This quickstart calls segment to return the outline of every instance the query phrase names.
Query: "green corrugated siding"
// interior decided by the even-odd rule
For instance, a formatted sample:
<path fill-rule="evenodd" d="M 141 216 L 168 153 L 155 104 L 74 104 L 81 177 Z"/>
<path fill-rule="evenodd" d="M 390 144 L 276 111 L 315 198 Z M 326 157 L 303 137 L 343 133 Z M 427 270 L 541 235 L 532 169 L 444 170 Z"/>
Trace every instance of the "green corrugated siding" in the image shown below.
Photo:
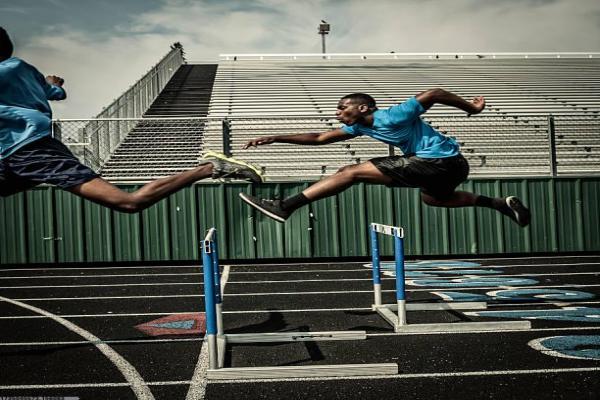
<path fill-rule="evenodd" d="M 395 211 L 396 217 L 394 221 L 394 225 L 403 227 L 405 232 L 405 254 L 412 255 L 423 254 L 423 238 L 422 233 L 423 229 L 422 214 L 422 210 L 423 206 L 420 200 L 419 190 L 409 190 L 401 188 L 393 188 L 393 208 Z"/>
<path fill-rule="evenodd" d="M 310 207 L 302 207 L 295 212 L 283 225 L 284 231 L 284 251 L 285 257 L 304 258 L 311 257 L 312 253 Z M 298 194 L 304 190 L 309 185 L 301 183 L 295 184 L 284 184 L 280 185 L 282 198 Z"/>
<path fill-rule="evenodd" d="M 170 242 L 171 246 L 171 259 L 176 260 L 181 260 L 198 259 L 199 255 L 198 216 L 195 188 L 185 188 L 169 197 Z M 224 246 L 219 245 L 219 251 Z"/>
<path fill-rule="evenodd" d="M 368 235 L 365 198 L 364 192 L 365 188 L 365 184 L 358 184 L 351 187 L 338 195 L 338 202 L 340 221 L 340 256 L 360 256 L 368 254 Z"/>
<path fill-rule="evenodd" d="M 337 195 L 316 201 L 310 205 L 313 215 L 311 223 L 312 233 L 313 257 L 336 257 L 340 256 L 340 239 L 338 205 Z"/>
<path fill-rule="evenodd" d="M 394 220 L 393 195 L 393 191 L 386 187 L 381 185 L 366 185 L 366 202 L 369 206 L 365 206 L 367 225 L 374 222 L 380 224 L 391 225 Z M 380 255 L 384 256 L 393 254 L 394 248 L 394 244 L 393 240 L 380 240 Z M 359 226 L 365 231 L 360 233 L 363 235 L 369 233 L 366 225 Z"/>
<path fill-rule="evenodd" d="M 531 251 L 536 252 L 549 252 L 558 251 L 558 238 L 556 226 L 556 212 L 553 179 L 538 179 L 527 182 L 529 200 L 528 204 L 532 211 L 532 220 L 529 228 L 531 239 Z"/>
<path fill-rule="evenodd" d="M 82 199 L 68 192 L 58 190 L 54 190 L 55 206 L 56 236 L 55 240 L 58 262 L 85 262 L 84 243 L 82 239 L 84 235 Z"/>
<path fill-rule="evenodd" d="M 56 261 L 55 242 L 54 210 L 53 197 L 54 188 L 35 188 L 26 193 L 27 221 L 28 263 L 51 263 Z"/>
<path fill-rule="evenodd" d="M 227 212 L 228 229 L 220 234 L 221 238 L 220 243 L 224 242 L 223 237 L 227 237 L 228 253 L 228 258 L 235 259 L 251 259 L 256 258 L 256 238 L 255 234 L 256 224 L 256 219 L 253 210 L 245 203 L 238 198 L 241 191 L 252 195 L 252 185 L 248 184 L 235 184 L 233 185 L 225 185 L 225 208 Z M 198 186 L 199 190 L 203 190 L 203 186 Z M 215 207 L 221 207 L 219 204 Z M 219 247 L 220 252 L 222 247 Z"/>
<path fill-rule="evenodd" d="M 598 250 L 600 239 L 600 180 L 584 179 L 582 182 L 582 197 L 583 201 L 582 208 L 582 220 L 584 227 L 584 244 L 585 250 L 589 251 Z"/>
<path fill-rule="evenodd" d="M 560 180 L 555 181 L 557 210 L 557 220 L 559 244 L 559 251 L 576 251 L 584 249 L 583 238 L 583 225 L 581 209 L 581 180 L 577 179 L 571 180 Z"/>
<path fill-rule="evenodd" d="M 490 209 L 476 207 L 477 233 L 477 241 L 480 254 L 500 253 L 504 253 L 503 232 L 503 221 L 504 217 L 499 213 Z M 500 188 L 500 181 L 474 181 L 474 191 L 479 194 L 491 197 L 497 197 L 502 195 Z"/>
<path fill-rule="evenodd" d="M 142 261 L 142 236 L 141 213 L 133 214 L 127 214 L 114 211 L 113 216 L 114 242 L 115 254 L 115 261 Z M 134 191 L 140 188 L 136 185 L 130 186 L 120 185 L 121 188 L 128 191 Z"/>
<path fill-rule="evenodd" d="M 307 187 L 307 183 L 283 183 L 254 186 L 247 184 L 202 184 L 184 189 L 141 213 L 127 214 L 112 211 L 54 188 L 39 187 L 25 193 L 0 199 L 0 260 L 1 264 L 136 261 L 199 260 L 199 241 L 204 237 L 208 228 L 215 226 L 219 233 L 219 250 L 221 259 L 293 258 L 369 256 L 368 223 L 375 222 L 405 227 L 405 248 L 408 256 L 430 255 L 451 257 L 458 254 L 482 254 L 573 251 L 600 251 L 600 177 L 579 178 L 482 179 L 466 182 L 460 189 L 492 196 L 518 195 L 532 210 L 533 215 L 531 227 L 521 229 L 501 214 L 486 208 L 446 209 L 422 204 L 418 190 L 365 184 L 356 185 L 335 196 L 318 201 L 300 209 L 284 224 L 280 224 L 256 212 L 238 198 L 240 191 L 263 197 L 284 197 L 298 193 Z M 382 240 L 382 255 L 392 255 L 392 240 Z M 133 191 L 140 186 L 122 185 L 126 190 Z"/>
<path fill-rule="evenodd" d="M 155 260 L 167 260 L 171 259 L 171 242 L 169 212 L 169 203 L 170 199 L 165 199 L 142 211 L 141 215 L 143 227 L 142 231 L 143 251 L 143 259 L 148 261 Z"/>
<path fill-rule="evenodd" d="M 25 195 L 20 193 L 0 200 L 0 238 L 0 264 L 15 264 L 27 262 L 27 253 L 26 216 L 27 218 L 26 210 Z"/>
<path fill-rule="evenodd" d="M 85 250 L 85 259 L 89 262 L 112 262 L 114 259 L 114 249 L 113 238 L 115 235 L 112 219 L 113 212 L 109 209 L 88 201 L 83 201 L 84 214 L 85 238 L 84 242 Z"/>
<path fill-rule="evenodd" d="M 477 254 L 477 240 L 476 215 L 475 208 L 469 207 L 449 210 L 450 249 L 450 254 Z M 457 190 L 473 191 L 473 183 L 469 182 L 460 186 Z"/>

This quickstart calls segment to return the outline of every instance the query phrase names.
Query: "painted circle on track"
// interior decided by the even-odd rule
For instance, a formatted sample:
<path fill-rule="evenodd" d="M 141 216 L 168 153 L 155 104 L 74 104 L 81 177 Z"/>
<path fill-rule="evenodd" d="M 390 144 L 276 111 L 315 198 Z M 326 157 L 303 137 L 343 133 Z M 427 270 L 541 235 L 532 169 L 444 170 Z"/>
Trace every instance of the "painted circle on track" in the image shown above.
<path fill-rule="evenodd" d="M 575 335 L 571 336 L 558 336 L 542 338 L 533 340 L 528 343 L 529 346 L 545 354 L 556 357 L 576 359 L 595 360 L 600 360 L 600 335 Z"/>

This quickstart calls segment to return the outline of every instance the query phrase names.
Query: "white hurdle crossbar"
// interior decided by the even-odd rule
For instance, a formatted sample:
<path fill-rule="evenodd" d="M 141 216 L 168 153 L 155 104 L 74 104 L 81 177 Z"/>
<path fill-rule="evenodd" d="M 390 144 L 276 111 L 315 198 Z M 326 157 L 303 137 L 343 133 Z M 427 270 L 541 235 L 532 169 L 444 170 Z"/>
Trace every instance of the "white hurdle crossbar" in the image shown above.
<path fill-rule="evenodd" d="M 371 307 L 393 327 L 396 333 L 441 332 L 513 330 L 525 330 L 531 328 L 531 323 L 527 321 L 472 322 L 421 324 L 408 324 L 407 317 L 407 311 L 450 310 L 470 310 L 487 308 L 487 302 L 450 302 L 428 303 L 406 303 L 405 286 L 404 243 L 404 228 L 375 223 L 371 223 L 369 228 L 370 232 L 372 261 L 372 271 L 374 290 L 374 303 Z M 378 233 L 394 237 L 394 252 L 396 279 L 396 304 L 382 304 L 382 297 L 380 257 Z"/>
<path fill-rule="evenodd" d="M 206 378 L 214 380 L 252 379 L 348 376 L 383 375 L 393 375 L 398 374 L 398 365 L 394 363 L 297 366 L 224 368 L 224 363 L 226 344 L 285 342 L 346 340 L 366 340 L 367 336 L 365 331 L 292 332 L 274 333 L 224 334 L 222 315 L 222 298 L 218 257 L 217 233 L 215 228 L 211 228 L 202 242 L 201 250 L 203 263 L 205 313 L 206 317 L 206 332 L 205 341 L 208 346 L 209 362 L 209 367 Z"/>

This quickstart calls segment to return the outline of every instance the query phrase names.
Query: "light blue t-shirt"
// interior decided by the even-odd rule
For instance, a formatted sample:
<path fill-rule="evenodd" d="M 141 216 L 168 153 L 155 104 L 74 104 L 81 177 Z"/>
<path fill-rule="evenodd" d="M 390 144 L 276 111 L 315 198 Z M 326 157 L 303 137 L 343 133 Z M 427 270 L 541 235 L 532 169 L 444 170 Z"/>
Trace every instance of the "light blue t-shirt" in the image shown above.
<path fill-rule="evenodd" d="M 52 114 L 48 100 L 61 100 L 66 98 L 66 92 L 60 87 L 48 84 L 43 76 L 37 69 L 17 57 L 13 57 L 0 62 L 0 159 L 6 158 L 21 147 L 37 139 L 50 135 Z"/>
<path fill-rule="evenodd" d="M 355 136 L 366 135 L 383 142 L 400 148 L 404 154 L 413 154 L 422 158 L 444 158 L 454 156 L 460 152 L 458 143 L 452 138 L 445 136 L 423 121 L 419 116 L 427 110 L 413 97 L 404 102 L 384 110 L 376 110 L 373 114 L 374 119 L 373 126 L 369 127 L 358 124 L 341 126 L 345 133 Z"/>

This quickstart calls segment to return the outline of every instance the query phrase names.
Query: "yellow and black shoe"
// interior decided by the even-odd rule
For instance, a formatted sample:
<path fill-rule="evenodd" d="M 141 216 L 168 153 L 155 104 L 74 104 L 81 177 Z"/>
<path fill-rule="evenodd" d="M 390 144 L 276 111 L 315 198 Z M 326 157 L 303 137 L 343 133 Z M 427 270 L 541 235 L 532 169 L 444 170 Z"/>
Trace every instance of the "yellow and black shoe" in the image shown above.
<path fill-rule="evenodd" d="M 212 179 L 237 179 L 250 181 L 254 183 L 261 183 L 265 181 L 260 170 L 256 167 L 250 164 L 222 154 L 211 151 L 207 151 L 203 156 L 198 165 L 210 163 L 213 165 Z"/>

